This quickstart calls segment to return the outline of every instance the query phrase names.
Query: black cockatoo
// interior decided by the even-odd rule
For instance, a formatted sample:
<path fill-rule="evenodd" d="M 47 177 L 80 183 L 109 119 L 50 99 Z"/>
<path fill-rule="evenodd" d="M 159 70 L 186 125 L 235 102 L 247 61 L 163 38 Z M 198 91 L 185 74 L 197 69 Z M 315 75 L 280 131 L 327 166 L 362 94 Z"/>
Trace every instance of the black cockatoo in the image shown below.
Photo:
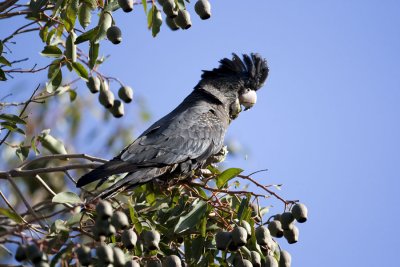
<path fill-rule="evenodd" d="M 203 71 L 200 81 L 182 103 L 171 112 L 153 124 L 132 143 L 122 150 L 120 154 L 113 159 L 84 175 L 77 181 L 77 188 L 98 180 L 105 181 L 110 175 L 127 173 L 127 175 L 99 194 L 99 198 L 108 198 L 119 192 L 128 190 L 155 179 L 166 179 L 174 177 L 184 178 L 189 176 L 194 170 L 201 168 L 210 163 L 210 159 L 221 151 L 226 131 L 231 121 L 237 117 L 243 105 L 247 110 L 256 103 L 256 91 L 262 87 L 268 75 L 269 70 L 266 61 L 259 54 L 243 55 L 243 59 L 233 53 L 232 59 L 225 58 L 221 60 L 219 67 L 209 71 Z"/>

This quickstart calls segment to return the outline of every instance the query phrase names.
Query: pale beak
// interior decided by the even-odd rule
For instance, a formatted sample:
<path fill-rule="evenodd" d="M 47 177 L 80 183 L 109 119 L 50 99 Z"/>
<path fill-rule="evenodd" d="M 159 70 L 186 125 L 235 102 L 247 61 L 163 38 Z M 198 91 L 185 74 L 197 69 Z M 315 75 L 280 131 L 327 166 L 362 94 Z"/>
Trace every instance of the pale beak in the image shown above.
<path fill-rule="evenodd" d="M 240 104 L 244 106 L 245 108 L 245 110 L 247 110 L 254 106 L 257 101 L 257 95 L 255 91 L 253 90 L 249 90 L 249 91 L 244 93 L 239 96 L 239 100 Z"/>

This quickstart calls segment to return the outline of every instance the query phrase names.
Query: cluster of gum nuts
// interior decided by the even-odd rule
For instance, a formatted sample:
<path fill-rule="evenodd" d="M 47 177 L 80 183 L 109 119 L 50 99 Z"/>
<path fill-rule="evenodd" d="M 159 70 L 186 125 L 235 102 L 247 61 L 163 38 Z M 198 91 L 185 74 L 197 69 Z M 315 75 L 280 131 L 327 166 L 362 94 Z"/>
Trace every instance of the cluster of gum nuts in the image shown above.
<path fill-rule="evenodd" d="M 107 237 L 114 235 L 120 240 L 119 244 L 128 251 L 134 249 L 140 242 L 146 250 L 151 251 L 159 249 L 160 233 L 154 230 L 143 231 L 139 237 L 133 229 L 129 228 L 129 221 L 127 215 L 121 211 L 114 211 L 110 203 L 106 201 L 100 201 L 96 207 L 96 217 L 92 232 L 95 238 L 101 242 L 95 249 L 95 253 L 93 253 L 90 247 L 84 245 L 77 248 L 75 252 L 80 264 L 84 266 L 92 265 L 97 266 L 134 267 L 141 266 L 138 259 L 131 259 L 131 256 L 126 257 L 124 251 L 117 246 L 112 246 L 101 241 Z M 161 260 L 152 258 L 143 262 L 146 267 L 182 267 L 181 259 L 175 255 L 168 255 Z M 96 255 L 94 258 L 92 254 Z"/>
<path fill-rule="evenodd" d="M 265 260 L 262 260 L 258 251 L 251 251 L 248 259 L 242 258 L 241 254 L 236 254 L 233 260 L 233 267 L 291 267 L 291 255 L 285 250 L 280 250 L 278 260 L 272 255 L 278 246 L 272 237 L 278 238 L 285 237 L 289 244 L 293 244 L 298 241 L 299 231 L 294 221 L 301 223 L 307 222 L 308 211 L 306 206 L 301 203 L 297 203 L 292 207 L 291 211 L 286 212 L 273 216 L 273 220 L 269 222 L 267 227 L 262 225 L 256 228 L 254 232 L 256 239 L 256 241 L 262 251 L 266 251 Z M 251 236 L 251 227 L 249 223 L 243 220 L 240 225 L 235 226 L 231 232 L 224 231 L 218 232 L 215 237 L 217 249 L 224 251 L 236 251 L 241 247 L 246 245 Z"/>

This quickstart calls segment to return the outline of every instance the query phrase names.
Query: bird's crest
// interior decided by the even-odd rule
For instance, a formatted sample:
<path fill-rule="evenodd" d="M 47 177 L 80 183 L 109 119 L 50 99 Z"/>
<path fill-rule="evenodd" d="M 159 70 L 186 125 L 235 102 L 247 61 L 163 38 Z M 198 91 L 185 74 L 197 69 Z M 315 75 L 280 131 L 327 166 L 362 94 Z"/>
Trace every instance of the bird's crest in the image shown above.
<path fill-rule="evenodd" d="M 269 70 L 267 64 L 266 60 L 262 58 L 259 54 L 253 52 L 250 56 L 245 54 L 243 56 L 243 60 L 238 56 L 234 52 L 232 59 L 225 58 L 219 61 L 221 66 L 210 71 L 205 70 L 201 77 L 204 79 L 211 79 L 234 76 L 240 78 L 244 81 L 246 86 L 251 88 L 257 90 L 263 85 L 268 75 Z"/>

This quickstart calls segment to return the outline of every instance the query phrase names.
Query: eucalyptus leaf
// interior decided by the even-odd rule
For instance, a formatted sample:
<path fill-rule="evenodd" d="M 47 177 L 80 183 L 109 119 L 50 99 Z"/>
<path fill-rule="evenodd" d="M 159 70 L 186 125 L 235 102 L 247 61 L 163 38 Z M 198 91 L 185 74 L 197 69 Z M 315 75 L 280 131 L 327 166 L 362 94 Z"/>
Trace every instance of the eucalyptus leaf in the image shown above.
<path fill-rule="evenodd" d="M 187 214 L 179 218 L 179 220 L 174 229 L 174 232 L 178 234 L 183 232 L 196 226 L 202 217 L 205 216 L 205 213 L 207 209 L 207 204 L 205 201 L 201 200 L 196 203 L 191 211 Z"/>
<path fill-rule="evenodd" d="M 78 195 L 72 192 L 63 192 L 59 193 L 52 198 L 52 202 L 54 203 L 67 204 L 83 204 L 83 202 Z"/>
<path fill-rule="evenodd" d="M 228 181 L 240 174 L 243 170 L 239 168 L 229 168 L 217 176 L 216 180 L 216 184 L 218 188 L 222 188 Z"/>

